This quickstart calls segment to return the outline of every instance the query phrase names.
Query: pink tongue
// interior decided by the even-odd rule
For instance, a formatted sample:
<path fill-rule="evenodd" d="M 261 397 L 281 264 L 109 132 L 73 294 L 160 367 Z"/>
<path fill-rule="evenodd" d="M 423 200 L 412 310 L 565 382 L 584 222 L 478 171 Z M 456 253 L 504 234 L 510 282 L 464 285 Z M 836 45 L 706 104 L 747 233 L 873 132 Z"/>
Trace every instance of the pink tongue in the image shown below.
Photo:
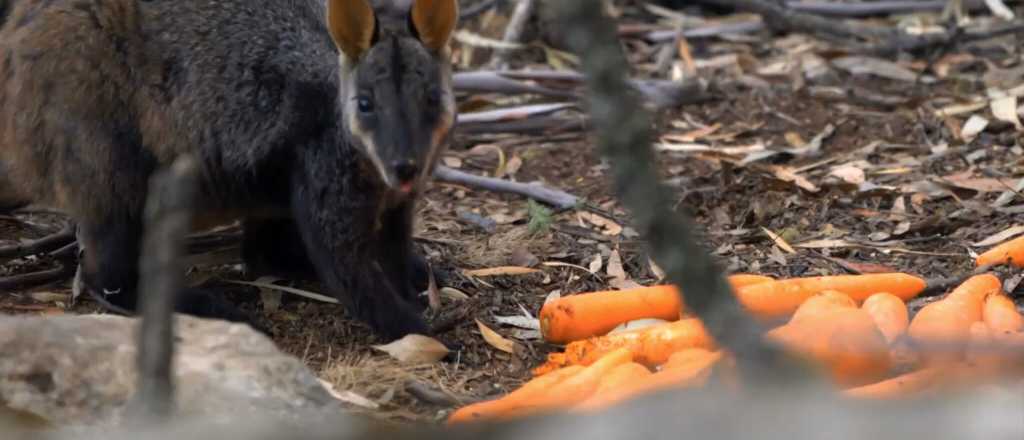
<path fill-rule="evenodd" d="M 405 182 L 407 183 L 402 183 L 399 188 L 399 191 L 404 194 L 410 193 L 412 189 L 412 183 L 410 182 Z"/>

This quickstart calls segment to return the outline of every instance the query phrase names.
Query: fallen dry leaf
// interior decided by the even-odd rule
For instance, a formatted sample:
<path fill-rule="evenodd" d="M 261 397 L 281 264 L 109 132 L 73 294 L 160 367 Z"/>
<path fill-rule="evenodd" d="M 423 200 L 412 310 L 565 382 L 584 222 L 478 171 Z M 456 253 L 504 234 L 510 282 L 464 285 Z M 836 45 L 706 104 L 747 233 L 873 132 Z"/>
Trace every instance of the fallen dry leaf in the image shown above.
<path fill-rule="evenodd" d="M 795 254 L 796 252 L 791 245 L 787 242 L 780 236 L 772 231 L 762 226 L 762 230 L 775 244 L 777 246 L 786 252 L 790 254 Z"/>
<path fill-rule="evenodd" d="M 372 348 L 388 353 L 392 357 L 403 363 L 412 364 L 433 363 L 437 362 L 443 358 L 449 353 L 449 349 L 444 345 L 435 339 L 425 336 L 417 334 L 409 334 L 404 337 L 387 344 L 381 345 L 373 345 Z"/>
<path fill-rule="evenodd" d="M 486 342 L 496 349 L 509 353 L 514 353 L 515 344 L 511 340 L 507 339 L 485 325 L 479 319 L 475 319 L 482 336 Z"/>
<path fill-rule="evenodd" d="M 1018 130 L 1024 129 L 1017 113 L 1017 97 L 1012 95 L 1001 98 L 992 101 L 990 105 L 993 116 L 997 119 L 1011 123 Z"/>
<path fill-rule="evenodd" d="M 658 283 L 665 279 L 666 274 L 662 268 L 652 259 L 648 256 L 648 261 L 649 267 L 652 273 L 656 276 Z"/>
<path fill-rule="evenodd" d="M 898 64 L 878 58 L 863 56 L 846 56 L 833 59 L 832 64 L 837 67 L 855 75 L 870 74 L 880 77 L 908 82 L 915 82 L 918 76 L 912 71 Z"/>
<path fill-rule="evenodd" d="M 831 169 L 829 175 L 836 177 L 848 183 L 856 185 L 864 183 L 866 179 L 864 170 L 854 165 L 846 164 L 848 165 L 842 165 Z"/>
<path fill-rule="evenodd" d="M 590 273 L 596 273 L 600 271 L 603 266 L 603 257 L 599 253 L 594 255 L 594 257 L 590 263 L 588 269 Z"/>
<path fill-rule="evenodd" d="M 622 265 L 621 257 L 617 250 L 611 250 L 606 267 L 606 274 L 610 276 L 615 280 L 624 281 L 629 278 Z"/>
<path fill-rule="evenodd" d="M 495 316 L 494 318 L 499 324 L 508 325 L 525 329 L 536 330 L 540 329 L 539 319 L 533 317 L 518 315 L 520 316 Z"/>
<path fill-rule="evenodd" d="M 582 211 L 577 213 L 579 217 L 600 228 L 603 235 L 616 236 L 622 233 L 623 227 L 614 221 L 593 213 Z"/>
<path fill-rule="evenodd" d="M 465 293 L 457 289 L 449 287 L 443 287 L 439 289 L 439 293 L 441 297 L 456 301 L 468 300 L 470 297 Z"/>
<path fill-rule="evenodd" d="M 972 246 L 979 247 L 984 247 L 993 246 L 1001 243 L 1021 234 L 1024 234 L 1024 225 L 1015 225 L 974 243 L 972 243 Z"/>
<path fill-rule="evenodd" d="M 978 115 L 972 115 L 964 124 L 960 131 L 960 139 L 966 142 L 969 142 L 976 138 L 979 134 L 985 130 L 989 123 L 988 119 Z"/>
<path fill-rule="evenodd" d="M 561 296 L 561 291 L 559 290 L 553 290 L 545 297 L 544 304 L 546 304 L 552 301 L 559 299 Z"/>
<path fill-rule="evenodd" d="M 776 179 L 789 183 L 792 183 L 805 190 L 814 193 L 818 192 L 819 188 L 804 177 L 798 174 L 793 168 L 782 166 L 771 166 L 770 169 Z"/>
<path fill-rule="evenodd" d="M 318 380 L 321 384 L 331 396 L 341 401 L 365 408 L 378 410 L 380 405 L 365 397 L 350 391 L 338 392 L 330 382 L 318 378 Z"/>
<path fill-rule="evenodd" d="M 467 276 L 483 277 L 509 275 L 521 275 L 539 272 L 539 269 L 534 269 L 526 267 L 516 266 L 500 266 L 490 268 L 470 270 L 464 270 L 463 273 Z"/>
<path fill-rule="evenodd" d="M 67 294 L 45 291 L 39 292 L 33 292 L 29 294 L 29 297 L 38 302 L 50 303 L 48 302 L 59 303 L 66 302 L 70 300 L 70 296 L 71 295 Z"/>
<path fill-rule="evenodd" d="M 539 259 L 525 248 L 519 247 L 514 250 L 510 256 L 509 262 L 514 266 L 525 267 L 533 267 L 539 263 Z"/>

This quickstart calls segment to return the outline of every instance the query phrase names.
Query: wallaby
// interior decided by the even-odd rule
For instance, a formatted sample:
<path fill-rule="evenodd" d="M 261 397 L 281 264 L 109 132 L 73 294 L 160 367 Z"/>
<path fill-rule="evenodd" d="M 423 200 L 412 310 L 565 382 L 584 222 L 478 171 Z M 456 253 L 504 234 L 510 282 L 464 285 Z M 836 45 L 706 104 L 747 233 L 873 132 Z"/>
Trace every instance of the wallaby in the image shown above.
<path fill-rule="evenodd" d="M 135 311 L 144 200 L 150 174 L 186 153 L 200 162 L 201 192 L 195 223 L 242 218 L 244 230 L 243 259 L 253 273 L 281 271 L 313 273 L 348 310 L 384 338 L 395 339 L 410 333 L 429 334 L 418 295 L 426 286 L 426 262 L 414 251 L 411 237 L 415 202 L 450 137 L 456 117 L 448 47 L 458 16 L 457 0 L 408 0 L 374 4 L 365 0 L 7 0 L 0 36 L 0 157 L 22 194 L 68 212 L 76 221 L 84 254 L 81 262 L 82 284 L 114 305 Z M 182 293 L 177 310 L 195 315 L 240 320 L 247 319 L 213 296 L 192 290 Z"/>

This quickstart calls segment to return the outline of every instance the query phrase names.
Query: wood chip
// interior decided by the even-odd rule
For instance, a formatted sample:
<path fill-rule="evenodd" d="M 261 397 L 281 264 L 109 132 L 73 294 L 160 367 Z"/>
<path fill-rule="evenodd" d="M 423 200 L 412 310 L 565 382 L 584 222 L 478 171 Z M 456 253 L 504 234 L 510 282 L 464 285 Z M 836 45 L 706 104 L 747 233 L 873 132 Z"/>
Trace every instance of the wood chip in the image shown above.
<path fill-rule="evenodd" d="M 516 266 L 502 266 L 496 267 L 482 269 L 468 270 L 463 270 L 463 274 L 467 276 L 484 277 L 510 275 L 521 275 L 535 273 L 541 271 L 538 269 L 534 269 L 526 267 Z"/>

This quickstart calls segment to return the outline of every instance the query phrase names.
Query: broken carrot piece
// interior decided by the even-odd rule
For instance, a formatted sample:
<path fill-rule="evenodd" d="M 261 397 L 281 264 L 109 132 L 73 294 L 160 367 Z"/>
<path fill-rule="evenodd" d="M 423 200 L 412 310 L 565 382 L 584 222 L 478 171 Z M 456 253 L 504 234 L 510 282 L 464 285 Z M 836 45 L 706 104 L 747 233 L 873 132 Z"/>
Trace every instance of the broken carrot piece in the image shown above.
<path fill-rule="evenodd" d="M 843 292 L 859 304 L 871 295 L 880 292 L 889 292 L 905 301 L 918 295 L 927 287 L 924 279 L 905 273 L 880 273 L 875 274 L 822 276 L 785 279 L 742 287 L 736 291 L 740 302 L 750 313 L 759 318 L 781 318 L 790 315 L 806 300 L 816 294 L 828 290 Z"/>
<path fill-rule="evenodd" d="M 594 394 L 594 396 L 608 392 L 643 377 L 653 374 L 647 367 L 635 362 L 629 362 L 618 366 L 611 370 L 606 376 L 602 378 Z"/>
<path fill-rule="evenodd" d="M 906 304 L 897 296 L 885 292 L 881 292 L 870 296 L 863 303 L 861 307 L 864 310 L 870 315 L 885 337 L 887 342 L 891 345 L 894 341 L 905 333 L 909 324 L 909 313 Z"/>
<path fill-rule="evenodd" d="M 611 351 L 600 357 L 594 362 L 577 373 L 563 380 L 556 383 L 544 392 L 527 399 L 522 399 L 511 409 L 499 415 L 502 418 L 517 417 L 555 408 L 567 408 L 584 401 L 596 392 L 602 380 L 615 368 L 633 361 L 633 354 L 628 348 L 621 348 Z"/>
<path fill-rule="evenodd" d="M 678 360 L 660 371 L 650 375 L 642 377 L 615 389 L 593 396 L 572 408 L 577 411 L 598 411 L 647 393 L 676 388 L 682 388 L 703 386 L 709 378 L 714 366 L 722 357 L 722 353 L 718 351 L 698 350 L 689 350 L 684 359 Z"/>
<path fill-rule="evenodd" d="M 579 373 L 584 370 L 584 366 L 569 366 L 532 379 L 503 397 L 476 403 L 464 406 L 455 411 L 449 416 L 447 423 L 452 424 L 480 419 L 491 418 L 510 411 L 523 402 L 531 399 L 538 395 L 546 392 L 553 386 L 569 377 Z"/>
<path fill-rule="evenodd" d="M 1000 244 L 981 254 L 976 259 L 976 266 L 980 267 L 984 266 L 1008 263 L 1018 267 L 1024 267 L 1024 234 L 1022 236 Z"/>
<path fill-rule="evenodd" d="M 991 274 L 974 275 L 962 283 L 945 297 L 922 308 L 912 319 L 908 328 L 908 333 L 914 342 L 923 347 L 922 355 L 931 362 L 961 360 L 967 343 L 970 337 L 970 327 L 974 323 L 982 320 L 984 303 L 989 295 L 1001 293 L 1001 284 L 998 278 Z"/>
<path fill-rule="evenodd" d="M 588 292 L 559 298 L 544 304 L 539 313 L 541 332 L 546 341 L 558 344 L 567 343 L 606 334 L 620 324 L 638 319 L 651 318 L 673 321 L 680 319 L 683 306 L 678 289 L 673 285 L 658 285 L 621 290 Z M 766 276 L 747 274 L 738 274 L 727 277 L 734 291 L 740 287 L 773 280 Z"/>
<path fill-rule="evenodd" d="M 1013 300 L 1004 294 L 995 294 L 988 297 L 985 301 L 983 309 L 983 321 L 988 325 L 996 339 L 1002 338 L 1006 335 L 1024 330 L 1024 317 L 1018 310 Z"/>
<path fill-rule="evenodd" d="M 842 394 L 849 397 L 864 398 L 887 399 L 910 396 L 927 390 L 935 386 L 939 381 L 942 375 L 948 371 L 947 367 L 934 366 L 924 368 L 874 383 L 844 390 Z"/>
<path fill-rule="evenodd" d="M 563 354 L 553 352 L 548 358 L 548 362 L 534 369 L 533 373 L 537 375 L 556 367 L 571 365 L 589 365 L 608 353 L 621 348 L 627 348 L 633 353 L 634 361 L 650 368 L 665 363 L 674 352 L 688 348 L 713 348 L 715 343 L 701 322 L 694 317 L 680 320 L 627 331 L 620 332 L 573 342 L 567 345 Z"/>
<path fill-rule="evenodd" d="M 854 386 L 880 379 L 888 372 L 892 362 L 887 341 L 871 316 L 861 309 L 848 307 L 840 303 L 828 303 L 824 301 L 818 304 L 810 304 L 813 313 L 805 311 L 800 317 L 766 333 L 765 337 L 780 344 L 796 353 L 818 362 L 827 370 L 834 381 L 844 386 Z"/>

